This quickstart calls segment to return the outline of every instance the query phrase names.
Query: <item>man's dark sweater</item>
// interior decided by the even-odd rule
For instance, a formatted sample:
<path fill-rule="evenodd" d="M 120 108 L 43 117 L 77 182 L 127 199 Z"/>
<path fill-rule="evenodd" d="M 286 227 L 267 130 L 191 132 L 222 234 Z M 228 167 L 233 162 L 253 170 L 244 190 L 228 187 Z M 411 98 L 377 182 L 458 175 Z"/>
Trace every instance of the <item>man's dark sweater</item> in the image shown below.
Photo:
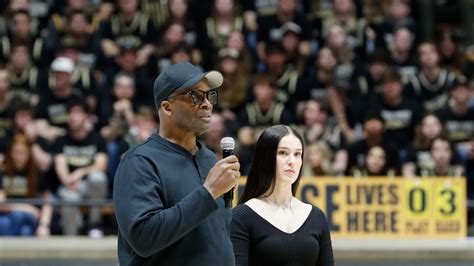
<path fill-rule="evenodd" d="M 215 200 L 203 185 L 204 180 L 216 161 L 215 155 L 202 144 L 198 142 L 199 150 L 194 156 L 182 147 L 166 140 L 155 133 L 144 143 L 128 151 L 119 166 L 115 177 L 113 198 L 119 230 L 118 237 L 118 253 L 120 265 L 234 265 L 233 247 L 229 237 L 231 210 L 225 209 L 222 197 Z"/>

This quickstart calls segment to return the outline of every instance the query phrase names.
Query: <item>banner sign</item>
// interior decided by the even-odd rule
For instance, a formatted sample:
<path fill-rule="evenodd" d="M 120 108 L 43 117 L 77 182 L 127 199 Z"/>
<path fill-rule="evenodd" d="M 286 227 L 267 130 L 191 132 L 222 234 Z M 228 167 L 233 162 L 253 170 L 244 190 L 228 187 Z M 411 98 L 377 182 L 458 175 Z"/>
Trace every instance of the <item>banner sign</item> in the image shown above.
<path fill-rule="evenodd" d="M 344 178 L 302 178 L 296 196 L 304 202 L 317 206 L 325 212 L 333 238 L 460 238 L 467 236 L 466 199 L 466 186 L 464 178 L 429 178 L 417 179 L 385 178 L 371 178 L 362 179 Z M 240 195 L 243 190 L 246 179 L 241 177 L 238 194 Z"/>

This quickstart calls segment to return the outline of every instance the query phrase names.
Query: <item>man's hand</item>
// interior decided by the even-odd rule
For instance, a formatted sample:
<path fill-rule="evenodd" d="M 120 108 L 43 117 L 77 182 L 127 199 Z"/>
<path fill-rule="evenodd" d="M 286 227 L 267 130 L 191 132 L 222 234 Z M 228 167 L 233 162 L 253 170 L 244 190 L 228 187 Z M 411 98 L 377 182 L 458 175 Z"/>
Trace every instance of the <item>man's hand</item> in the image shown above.
<path fill-rule="evenodd" d="M 238 184 L 238 177 L 240 177 L 240 164 L 236 156 L 233 155 L 218 161 L 215 165 L 210 171 L 204 183 L 204 187 L 210 192 L 214 199 L 215 199 L 227 192 Z"/>

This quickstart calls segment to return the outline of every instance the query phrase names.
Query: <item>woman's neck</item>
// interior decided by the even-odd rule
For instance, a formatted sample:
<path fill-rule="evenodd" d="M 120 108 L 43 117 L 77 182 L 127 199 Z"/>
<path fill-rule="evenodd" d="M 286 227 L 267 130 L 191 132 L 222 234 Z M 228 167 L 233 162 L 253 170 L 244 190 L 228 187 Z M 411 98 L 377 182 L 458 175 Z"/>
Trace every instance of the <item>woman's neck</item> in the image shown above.
<path fill-rule="evenodd" d="M 268 195 L 268 192 L 261 196 L 260 199 L 268 204 L 284 208 L 291 208 L 291 204 L 293 197 L 291 184 L 287 184 L 289 185 L 276 185 L 272 193 Z"/>

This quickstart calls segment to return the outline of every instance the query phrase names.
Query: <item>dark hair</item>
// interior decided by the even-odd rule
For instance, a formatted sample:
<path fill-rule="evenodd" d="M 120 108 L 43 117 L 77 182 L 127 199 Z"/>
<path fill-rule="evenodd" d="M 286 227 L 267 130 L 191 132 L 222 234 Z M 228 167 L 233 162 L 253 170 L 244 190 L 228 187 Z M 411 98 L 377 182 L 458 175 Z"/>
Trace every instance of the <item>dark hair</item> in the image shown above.
<path fill-rule="evenodd" d="M 89 113 L 90 111 L 89 107 L 85 100 L 81 98 L 75 98 L 71 100 L 67 103 L 67 109 L 68 113 L 70 112 L 72 108 L 76 107 L 80 107 L 85 113 Z"/>
<path fill-rule="evenodd" d="M 278 146 L 282 138 L 289 135 L 295 135 L 299 140 L 304 148 L 304 142 L 300 135 L 294 130 L 287 126 L 281 125 L 275 125 L 264 130 L 260 136 L 256 144 L 245 187 L 243 192 L 239 200 L 239 205 L 253 198 L 257 198 L 265 193 L 270 189 L 273 191 L 275 183 L 276 173 L 276 159 Z M 300 170 L 297 180 L 292 185 L 292 193 L 294 196 L 298 187 L 301 175 L 301 171 Z"/>
<path fill-rule="evenodd" d="M 25 170 L 27 178 L 28 186 L 27 184 L 28 190 L 28 197 L 34 197 L 38 189 L 38 169 L 36 164 L 34 161 L 32 153 L 32 144 L 25 135 L 20 133 L 15 135 L 8 146 L 7 150 L 5 154 L 5 159 L 3 165 L 4 173 L 9 176 L 13 176 L 17 170 L 14 165 L 15 163 L 12 154 L 13 147 L 17 144 L 24 145 L 28 148 L 29 156 L 28 161 L 26 165 L 26 169 L 17 169 L 20 170 Z"/>
<path fill-rule="evenodd" d="M 390 83 L 391 82 L 395 82 L 402 83 L 402 78 L 399 72 L 396 70 L 392 68 L 387 68 L 385 72 L 382 77 L 382 84 Z"/>
<path fill-rule="evenodd" d="M 268 85 L 273 88 L 276 89 L 278 88 L 278 84 L 277 82 L 271 75 L 267 74 L 258 74 L 253 77 L 254 85 Z"/>

